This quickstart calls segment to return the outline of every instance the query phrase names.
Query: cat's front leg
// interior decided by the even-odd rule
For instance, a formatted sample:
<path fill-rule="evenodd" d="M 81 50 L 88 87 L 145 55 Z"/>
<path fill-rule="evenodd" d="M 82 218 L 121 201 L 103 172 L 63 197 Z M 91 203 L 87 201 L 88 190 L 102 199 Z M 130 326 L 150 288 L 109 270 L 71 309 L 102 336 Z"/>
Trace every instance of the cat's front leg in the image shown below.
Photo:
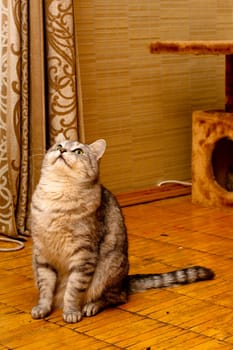
<path fill-rule="evenodd" d="M 37 319 L 43 318 L 50 313 L 52 307 L 54 291 L 55 290 L 56 282 L 57 277 L 56 272 L 50 265 L 44 262 L 43 263 L 36 261 L 35 260 L 34 265 L 34 266 L 37 284 L 39 291 L 39 297 L 38 304 L 32 308 L 31 312 L 32 318 Z"/>
<path fill-rule="evenodd" d="M 95 268 L 95 263 L 90 261 L 84 263 L 80 266 L 74 267 L 70 270 L 70 272 L 64 296 L 63 318 L 65 322 L 70 323 L 75 323 L 81 320 L 82 316 L 82 311 L 84 304 L 86 293 L 91 281 Z"/>

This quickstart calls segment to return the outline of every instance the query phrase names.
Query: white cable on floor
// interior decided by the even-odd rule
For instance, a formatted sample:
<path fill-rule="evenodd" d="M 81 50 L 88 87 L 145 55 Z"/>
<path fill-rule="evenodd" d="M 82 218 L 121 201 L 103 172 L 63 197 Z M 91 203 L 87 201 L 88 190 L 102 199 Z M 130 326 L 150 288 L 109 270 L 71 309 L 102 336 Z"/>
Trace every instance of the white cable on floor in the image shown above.
<path fill-rule="evenodd" d="M 173 183 L 174 184 L 178 184 L 186 186 L 192 186 L 192 182 L 185 181 L 173 180 L 164 180 L 166 181 L 162 181 L 156 184 L 158 185 L 156 186 L 160 186 L 159 187 L 165 184 Z"/>
<path fill-rule="evenodd" d="M 4 248 L 0 247 L 0 252 L 11 252 L 19 250 L 24 248 L 24 243 L 15 239 L 9 238 L 0 238 L 0 241 L 14 243 L 18 244 L 17 245 L 16 247 L 8 248 Z"/>

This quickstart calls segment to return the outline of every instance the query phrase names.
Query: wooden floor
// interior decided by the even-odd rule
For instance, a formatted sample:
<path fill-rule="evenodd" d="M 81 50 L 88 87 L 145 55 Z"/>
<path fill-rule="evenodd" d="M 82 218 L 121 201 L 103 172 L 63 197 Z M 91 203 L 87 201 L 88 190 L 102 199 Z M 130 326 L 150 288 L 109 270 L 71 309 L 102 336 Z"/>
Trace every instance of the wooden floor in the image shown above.
<path fill-rule="evenodd" d="M 12 253 L 0 253 L 0 349 L 130 349 L 134 350 L 185 349 L 233 349 L 233 209 L 209 209 L 191 204 L 190 196 L 178 198 L 166 200 L 124 208 L 129 235 L 131 273 L 139 273 L 164 272 L 172 269 L 199 264 L 212 268 L 216 273 L 216 280 L 167 289 L 155 290 L 133 295 L 125 305 L 106 310 L 92 318 L 86 318 L 76 324 L 65 324 L 62 320 L 60 311 L 56 311 L 44 320 L 31 320 L 30 308 L 36 303 L 37 295 L 31 269 L 31 241 L 27 242 L 25 249 Z"/>

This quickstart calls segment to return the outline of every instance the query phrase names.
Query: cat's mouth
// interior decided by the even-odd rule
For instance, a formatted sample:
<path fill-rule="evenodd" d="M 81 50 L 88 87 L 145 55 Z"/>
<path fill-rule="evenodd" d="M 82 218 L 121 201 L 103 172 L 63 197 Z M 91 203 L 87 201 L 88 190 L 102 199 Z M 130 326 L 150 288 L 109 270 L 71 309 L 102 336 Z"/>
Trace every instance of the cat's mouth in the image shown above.
<path fill-rule="evenodd" d="M 62 160 L 70 169 L 71 167 L 67 162 L 63 156 L 62 152 L 57 159 L 56 159 L 54 163 L 55 163 L 59 160 Z"/>

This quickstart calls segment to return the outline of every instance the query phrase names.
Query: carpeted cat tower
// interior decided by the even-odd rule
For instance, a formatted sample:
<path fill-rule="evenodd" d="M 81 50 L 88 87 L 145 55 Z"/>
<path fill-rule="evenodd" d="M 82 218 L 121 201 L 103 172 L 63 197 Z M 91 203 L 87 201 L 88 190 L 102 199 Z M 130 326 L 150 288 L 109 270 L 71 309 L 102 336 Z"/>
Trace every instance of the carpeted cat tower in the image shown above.
<path fill-rule="evenodd" d="M 223 54 L 226 58 L 226 65 L 225 76 L 226 80 L 225 85 L 226 102 L 225 111 L 194 111 L 192 119 L 192 201 L 207 206 L 220 206 L 233 207 L 233 41 L 225 41 L 165 42 L 156 41 L 150 45 L 151 53 L 173 53 L 203 55 L 203 54 L 212 55 L 218 55 Z"/>

